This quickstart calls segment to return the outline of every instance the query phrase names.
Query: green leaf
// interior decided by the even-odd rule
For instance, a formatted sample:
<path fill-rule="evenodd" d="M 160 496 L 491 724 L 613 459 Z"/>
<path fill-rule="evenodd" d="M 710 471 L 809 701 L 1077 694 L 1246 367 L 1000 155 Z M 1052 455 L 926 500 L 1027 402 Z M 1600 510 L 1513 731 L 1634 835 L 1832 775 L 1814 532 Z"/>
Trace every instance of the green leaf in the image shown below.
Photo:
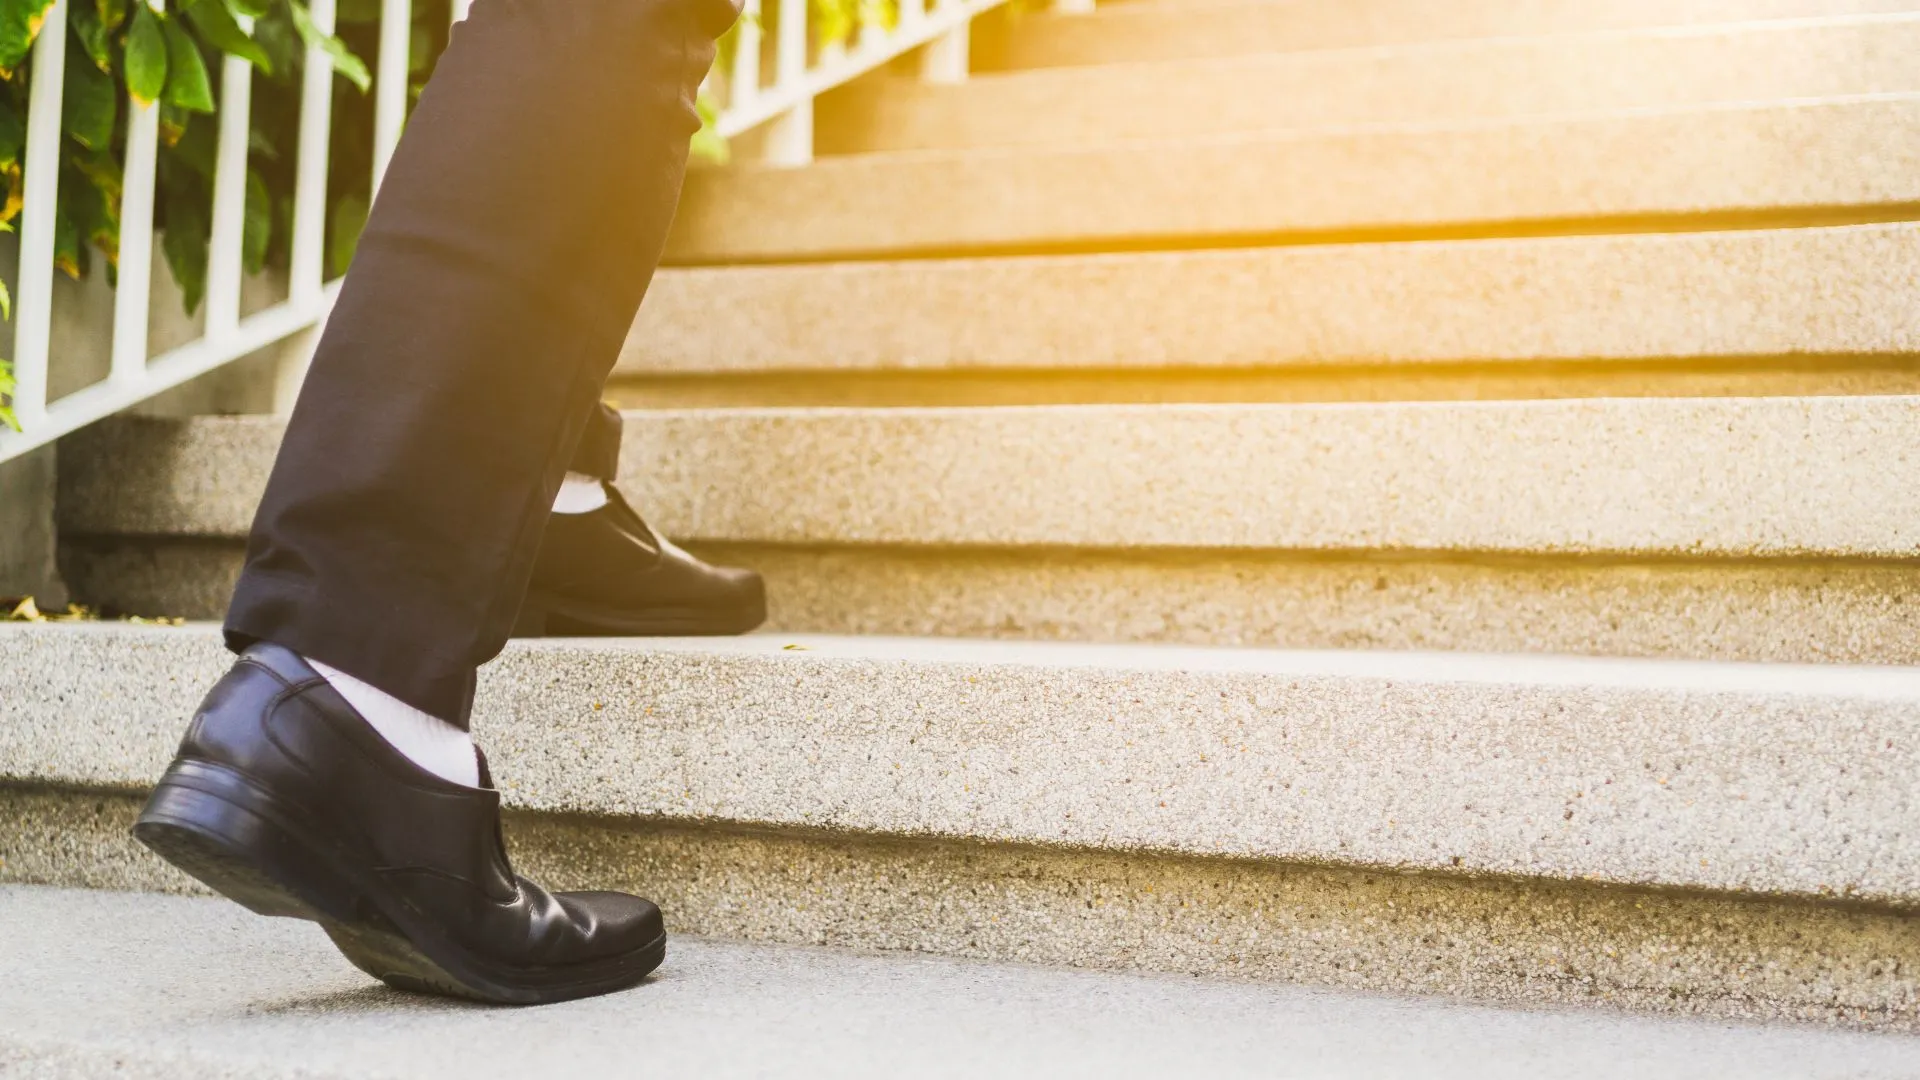
<path fill-rule="evenodd" d="M 138 0 L 127 35 L 125 51 L 125 75 L 130 95 L 142 106 L 149 106 L 161 98 L 167 79 L 168 63 L 166 37 L 159 20 L 143 0 Z"/>
<path fill-rule="evenodd" d="M 331 58 L 338 73 L 365 93 L 371 86 L 371 75 L 365 63 L 353 53 L 339 37 L 322 34 L 314 23 L 306 6 L 299 0 L 287 0 L 296 29 L 309 47 L 321 49 Z"/>
<path fill-rule="evenodd" d="M 303 45 L 289 14 L 284 7 L 275 7 L 266 15 L 259 18 L 253 28 L 253 39 L 271 60 L 271 70 L 276 82 L 291 86 L 300 68 L 303 55 Z"/>
<path fill-rule="evenodd" d="M 4 281 L 0 281 L 0 319 L 11 320 L 11 295 Z"/>
<path fill-rule="evenodd" d="M 167 155 L 168 161 L 176 161 L 190 168 L 193 173 L 211 182 L 217 155 L 217 126 L 211 123 L 202 123 L 190 126 Z"/>
<path fill-rule="evenodd" d="M 249 155 L 271 162 L 278 162 L 281 158 L 281 148 L 274 140 L 274 134 L 258 126 L 250 127 L 248 139 Z"/>
<path fill-rule="evenodd" d="M 76 4 L 69 7 L 68 25 L 73 37 L 78 41 L 87 57 L 99 71 L 108 73 L 112 71 L 112 53 L 109 28 L 100 20 L 97 9 L 87 4 Z"/>
<path fill-rule="evenodd" d="M 270 59 L 257 43 L 240 27 L 224 0 L 191 0 L 182 10 L 208 44 L 220 51 L 242 58 L 269 73 L 273 71 Z"/>
<path fill-rule="evenodd" d="M 192 114 L 172 104 L 162 100 L 160 104 L 159 128 L 162 145 L 170 147 L 177 145 L 191 129 Z"/>
<path fill-rule="evenodd" d="M 16 415 L 10 406 L 0 406 L 0 424 L 3 424 L 17 432 L 22 430 Z"/>
<path fill-rule="evenodd" d="M 437 55 L 434 39 L 418 27 L 413 27 L 409 37 L 409 63 L 408 70 L 410 74 L 424 74 L 433 67 Z"/>
<path fill-rule="evenodd" d="M 105 151 L 75 152 L 69 155 L 69 163 L 76 174 L 90 183 L 111 206 L 118 207 L 121 198 L 124 167 L 115 155 Z"/>
<path fill-rule="evenodd" d="M 0 223 L 6 223 L 0 227 L 9 232 L 13 231 L 11 223 L 19 213 L 23 205 L 23 181 L 22 168 L 20 162 L 12 162 L 0 167 L 0 178 L 5 179 L 5 189 L 4 202 L 0 204 Z"/>
<path fill-rule="evenodd" d="M 259 18 L 268 14 L 272 6 L 269 0 L 226 0 L 228 6 L 235 15 Z"/>
<path fill-rule="evenodd" d="M 718 165 L 725 165 L 730 159 L 730 147 L 728 141 L 719 134 L 716 127 L 718 108 L 710 95 L 701 94 L 695 104 L 702 123 L 700 130 L 691 138 L 690 155 L 695 159 Z"/>
<path fill-rule="evenodd" d="M 273 221 L 272 201 L 266 182 L 257 171 L 248 170 L 243 220 L 242 254 L 243 266 L 247 274 L 258 274 L 264 269 L 267 251 L 272 237 Z"/>
<path fill-rule="evenodd" d="M 12 366 L 10 361 L 0 360 L 0 394 L 11 394 L 15 391 L 17 384 L 12 373 Z"/>
<path fill-rule="evenodd" d="M 79 229 L 72 219 L 69 206 L 64 201 L 56 214 L 54 246 L 54 266 L 75 280 L 82 278 L 85 269 L 83 265 L 84 253 L 82 249 Z"/>
<path fill-rule="evenodd" d="M 822 45 L 843 44 L 849 39 L 858 21 L 858 0 L 812 0 L 815 27 Z"/>
<path fill-rule="evenodd" d="M 111 143 L 117 111 L 118 95 L 113 78 L 96 67 L 85 57 L 77 43 L 71 43 L 64 81 L 63 119 L 66 134 L 89 149 L 107 149 Z"/>
<path fill-rule="evenodd" d="M 166 43 L 168 76 L 162 100 L 191 112 L 212 113 L 215 109 L 207 68 L 197 45 L 176 19 L 164 19 L 162 25 Z"/>
<path fill-rule="evenodd" d="M 95 0 L 94 7 L 95 16 L 110 31 L 119 29 L 126 21 L 128 10 L 128 0 Z"/>
<path fill-rule="evenodd" d="M 184 310 L 190 315 L 198 308 L 204 295 L 209 231 L 206 206 L 197 198 L 198 192 L 188 192 L 177 189 L 169 192 L 166 207 L 166 221 L 161 243 L 162 250 L 174 278 L 182 290 Z"/>
<path fill-rule="evenodd" d="M 6 100 L 0 98 L 0 167 L 17 163 L 20 159 L 24 147 L 25 131 L 24 117 Z"/>
<path fill-rule="evenodd" d="M 889 32 L 898 27 L 900 11 L 897 0 L 861 0 L 858 16 L 861 26 L 877 26 Z"/>
<path fill-rule="evenodd" d="M 9 77 L 25 59 L 52 5 L 53 0 L 0 0 L 0 77 Z"/>
<path fill-rule="evenodd" d="M 97 161 L 83 166 L 79 159 L 68 163 L 73 166 L 64 172 L 60 195 L 63 211 L 70 216 L 79 243 L 91 244 L 106 256 L 110 267 L 117 261 L 119 241 L 118 209 L 120 189 L 120 177 L 110 169 L 112 163 L 109 157 L 104 172 Z M 86 270 L 86 259 L 78 259 L 82 273 Z"/>
<path fill-rule="evenodd" d="M 366 196 L 357 193 L 344 196 L 333 206 L 330 217 L 327 259 L 330 277 L 339 277 L 346 273 L 357 248 L 357 244 L 366 222 L 369 208 Z"/>

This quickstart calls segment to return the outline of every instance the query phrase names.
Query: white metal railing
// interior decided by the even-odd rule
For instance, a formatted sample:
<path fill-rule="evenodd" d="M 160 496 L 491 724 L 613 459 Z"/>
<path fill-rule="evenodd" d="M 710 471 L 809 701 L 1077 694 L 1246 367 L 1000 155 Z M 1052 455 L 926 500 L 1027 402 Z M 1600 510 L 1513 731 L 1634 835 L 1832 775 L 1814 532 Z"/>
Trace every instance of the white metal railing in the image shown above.
<path fill-rule="evenodd" d="M 55 399 L 49 396 L 54 299 L 55 232 L 68 0 L 55 0 L 33 48 L 12 353 L 16 385 L 10 400 L 22 430 L 0 430 L 0 463 L 323 322 L 339 287 L 324 274 L 326 196 L 333 62 L 322 47 L 308 47 L 301 93 L 288 294 L 285 300 L 242 316 L 242 253 L 252 69 L 244 59 L 226 57 L 222 73 L 203 327 L 197 339 L 150 357 L 148 339 L 159 106 L 130 100 L 109 373 L 101 381 Z M 968 77 L 971 22 L 1007 0 L 900 0 L 895 26 L 858 26 L 850 43 L 819 43 L 810 0 L 775 0 L 770 82 L 759 0 L 747 0 L 724 85 L 708 87 L 726 100 L 714 125 L 724 139 L 767 125 L 760 155 L 769 164 L 792 166 L 812 161 L 814 102 L 818 95 L 920 48 L 922 80 L 955 84 Z M 376 188 L 401 134 L 407 100 L 411 0 L 384 0 L 374 88 L 373 182 Z M 323 36 L 335 32 L 335 0 L 309 0 L 310 17 Z M 1055 0 L 1054 11 L 1091 12 L 1094 0 Z M 452 0 L 453 20 L 464 19 L 472 0 Z M 166 0 L 144 0 L 162 12 Z"/>

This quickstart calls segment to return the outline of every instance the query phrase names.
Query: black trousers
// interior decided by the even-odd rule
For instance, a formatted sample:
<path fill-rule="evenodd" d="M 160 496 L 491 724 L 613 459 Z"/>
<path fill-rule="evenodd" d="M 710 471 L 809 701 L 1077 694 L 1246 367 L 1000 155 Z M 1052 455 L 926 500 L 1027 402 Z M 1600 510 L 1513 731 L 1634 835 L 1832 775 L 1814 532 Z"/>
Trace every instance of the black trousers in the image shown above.
<path fill-rule="evenodd" d="M 569 463 L 606 466 L 607 419 L 597 402 L 657 263 L 681 190 L 698 86 L 714 59 L 714 42 L 738 15 L 730 0 L 479 0 L 453 38 L 407 125 L 291 418 L 249 540 L 248 557 L 225 623 L 230 647 L 268 640 L 348 672 L 425 711 L 465 725 L 477 668 L 503 649 L 522 598 L 552 502 Z M 599 441 L 581 444 L 591 424 Z"/>

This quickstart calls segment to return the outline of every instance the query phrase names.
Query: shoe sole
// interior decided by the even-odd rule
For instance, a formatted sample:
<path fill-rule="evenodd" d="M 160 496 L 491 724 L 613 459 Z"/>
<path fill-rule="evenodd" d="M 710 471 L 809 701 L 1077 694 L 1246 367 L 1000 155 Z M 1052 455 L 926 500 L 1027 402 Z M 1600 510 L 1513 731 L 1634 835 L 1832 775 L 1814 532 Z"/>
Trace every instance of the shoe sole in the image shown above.
<path fill-rule="evenodd" d="M 733 636 L 751 632 L 766 621 L 765 597 L 736 608 L 654 608 L 639 612 L 583 603 L 567 598 L 530 591 L 523 603 L 512 632 L 512 637 L 575 636 Z"/>
<path fill-rule="evenodd" d="M 659 966 L 665 955 L 666 935 L 632 952 L 580 965 L 516 968 L 476 955 L 447 936 L 435 922 L 413 909 L 336 845 L 324 843 L 298 824 L 300 817 L 237 770 L 210 762 L 178 758 L 161 780 L 132 830 L 136 838 L 159 856 L 221 894 L 262 915 L 304 919 L 318 923 L 348 960 L 375 978 L 402 990 L 502 1004 L 542 1004 L 602 994 L 634 985 Z"/>

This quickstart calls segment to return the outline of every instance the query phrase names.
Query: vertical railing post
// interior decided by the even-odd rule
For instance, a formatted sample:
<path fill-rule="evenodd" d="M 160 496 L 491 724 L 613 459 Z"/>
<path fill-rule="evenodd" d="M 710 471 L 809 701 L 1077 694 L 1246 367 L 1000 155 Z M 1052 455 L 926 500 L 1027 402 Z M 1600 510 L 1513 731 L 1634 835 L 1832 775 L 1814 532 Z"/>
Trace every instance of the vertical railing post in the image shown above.
<path fill-rule="evenodd" d="M 222 80 L 206 285 L 206 335 L 215 341 L 231 337 L 238 329 L 243 271 L 243 243 L 250 134 L 250 108 L 252 65 L 240 57 L 229 55 L 222 62 Z M 250 32 L 252 19 L 241 17 L 241 28 Z"/>
<path fill-rule="evenodd" d="M 375 101 L 372 189 L 376 193 L 399 140 L 406 115 L 410 54 L 411 0 L 383 0 L 377 72 L 374 85 Z"/>
<path fill-rule="evenodd" d="M 759 97 L 761 72 L 761 0 L 746 0 L 740 19 L 735 30 L 735 52 L 731 60 L 732 64 L 728 97 L 728 107 L 734 109 L 747 108 Z"/>
<path fill-rule="evenodd" d="M 334 62 L 325 50 L 317 46 L 306 49 L 299 123 L 292 233 L 290 245 L 290 297 L 302 304 L 319 305 L 325 270 L 325 223 Z M 321 34 L 332 35 L 335 22 L 335 0 L 310 0 L 310 17 Z"/>
<path fill-rule="evenodd" d="M 966 82 L 970 69 L 970 22 L 965 22 L 932 40 L 924 47 L 920 59 L 920 77 L 923 82 L 942 85 L 960 84 Z"/>
<path fill-rule="evenodd" d="M 47 418 L 57 200 L 66 38 L 66 0 L 56 0 L 47 13 L 34 48 L 25 152 L 14 341 L 12 356 L 16 380 L 11 407 L 27 433 Z"/>
<path fill-rule="evenodd" d="M 809 49 L 808 21 L 810 0 L 780 0 L 776 47 L 776 91 L 791 93 L 805 81 Z M 814 113 L 811 94 L 797 99 L 786 112 L 771 122 L 765 138 L 765 159 L 772 164 L 789 166 L 809 164 L 813 159 Z"/>
<path fill-rule="evenodd" d="M 148 336 L 157 155 L 159 107 L 157 103 L 142 104 L 130 98 L 122 189 L 110 379 L 125 386 L 137 384 L 144 378 L 148 356 Z M 157 14 L 164 12 L 164 0 L 142 0 Z"/>
<path fill-rule="evenodd" d="M 318 317 L 323 301 L 326 249 L 325 237 L 333 72 L 332 58 L 318 46 L 306 50 L 299 123 L 290 261 L 290 300 Z M 273 392 L 275 412 L 289 413 L 304 377 L 318 334 L 317 328 L 286 344 L 276 367 Z M 316 28 L 323 34 L 333 34 L 336 18 L 335 0 L 311 0 L 309 11 Z"/>

